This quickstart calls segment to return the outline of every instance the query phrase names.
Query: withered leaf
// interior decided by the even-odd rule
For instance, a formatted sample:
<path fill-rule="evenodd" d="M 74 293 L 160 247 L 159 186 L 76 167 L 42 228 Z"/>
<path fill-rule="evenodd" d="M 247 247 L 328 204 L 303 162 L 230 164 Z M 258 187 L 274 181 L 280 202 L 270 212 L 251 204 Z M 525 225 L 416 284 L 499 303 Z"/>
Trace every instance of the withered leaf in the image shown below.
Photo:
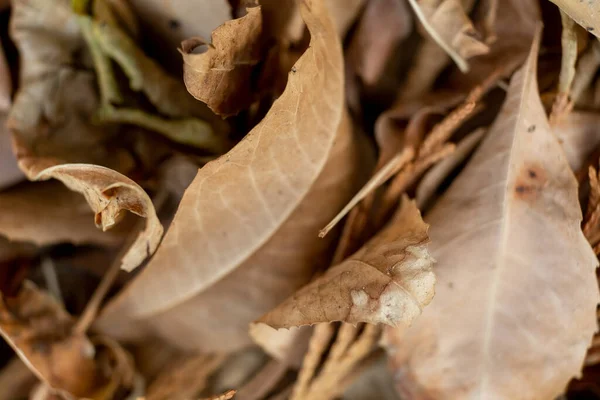
<path fill-rule="evenodd" d="M 76 396 L 83 396 L 89 394 L 102 383 L 94 358 L 95 352 L 94 346 L 84 334 L 71 334 L 73 321 L 60 304 L 47 294 L 41 291 L 29 282 L 25 283 L 15 298 L 0 297 L 0 333 L 37 377 L 54 389 Z"/>
<path fill-rule="evenodd" d="M 215 351 L 236 349 L 251 342 L 247 333 L 249 323 L 276 305 L 309 280 L 315 268 L 324 263 L 330 242 L 320 242 L 315 233 L 349 198 L 360 175 L 358 153 L 366 148 L 352 134 L 352 127 L 343 106 L 343 71 L 340 43 L 323 1 L 304 1 L 300 9 L 312 36 L 311 45 L 291 70 L 286 89 L 262 121 L 229 153 L 203 167 L 185 193 L 173 222 L 155 257 L 130 286 L 109 304 L 97 322 L 97 327 L 120 338 L 139 338 L 151 332 L 162 336 L 178 346 Z M 227 315 L 221 312 L 223 306 L 228 308 Z"/>
<path fill-rule="evenodd" d="M 10 107 L 11 101 L 12 83 L 11 79 L 10 70 L 6 61 L 3 48 L 0 41 L 0 112 L 4 112 Z"/>
<path fill-rule="evenodd" d="M 2 115 L 0 115 L 0 191 L 16 183 L 25 179 L 23 172 L 19 168 L 15 157 L 12 150 L 11 139 L 10 133 L 8 131 L 5 126 L 6 118 Z"/>
<path fill-rule="evenodd" d="M 262 317 L 257 321 L 279 329 L 325 322 L 342 321 L 354 324 L 361 322 L 376 324 L 380 323 L 395 326 L 402 323 L 408 325 L 421 314 L 422 309 L 433 299 L 435 278 L 432 269 L 434 260 L 430 257 L 426 246 L 428 242 L 427 225 L 422 221 L 420 213 L 414 202 L 404 198 L 397 214 L 387 227 L 355 254 L 300 290 L 277 307 Z"/>
<path fill-rule="evenodd" d="M 477 34 L 472 23 L 466 14 L 463 6 L 460 0 L 408 0 L 424 28 L 430 36 L 453 60 L 457 65 L 461 71 L 466 72 L 468 68 L 467 60 L 474 56 L 487 53 L 489 49 L 487 45 L 476 38 Z"/>
<path fill-rule="evenodd" d="M 585 29 L 594 35 L 600 38 L 600 3 L 593 0 L 586 1 L 574 0 L 549 0 L 559 7 L 576 22 Z"/>
<path fill-rule="evenodd" d="M 10 33 L 19 51 L 20 63 L 19 85 L 9 116 L 8 125 L 12 133 L 28 148 L 34 150 L 37 156 L 54 157 L 70 162 L 100 163 L 113 166 L 119 152 L 110 152 L 101 144 L 115 133 L 114 129 L 102 128 L 89 124 L 98 106 L 98 101 L 93 73 L 85 68 L 80 69 L 74 68 L 82 63 L 78 58 L 84 51 L 84 44 L 75 15 L 71 12 L 69 0 L 17 0 L 13 2 L 10 24 Z"/>
<path fill-rule="evenodd" d="M 261 52 L 262 12 L 260 7 L 247 8 L 247 14 L 241 18 L 229 21 L 217 28 L 212 34 L 211 43 L 207 43 L 200 37 L 189 38 L 181 43 L 181 51 L 184 63 L 183 76 L 185 84 L 189 92 L 197 99 L 206 103 L 215 113 L 224 117 L 237 114 L 241 110 L 248 108 L 254 99 L 251 75 L 254 67 L 259 61 Z M 207 50 L 199 55 L 193 51 L 201 46 L 206 46 Z"/>
<path fill-rule="evenodd" d="M 171 0 L 167 2 L 163 0 L 130 0 L 129 2 L 152 42 L 160 50 L 159 54 L 164 54 L 160 61 L 168 63 L 170 58 L 179 61 L 176 50 L 182 40 L 195 36 L 208 38 L 213 30 L 231 18 L 231 6 L 227 0 Z M 181 68 L 180 62 L 176 67 Z"/>
<path fill-rule="evenodd" d="M 600 125 L 600 117 L 599 113 L 580 111 L 574 111 L 556 121 L 552 125 L 553 132 L 557 137 L 563 148 L 569 164 L 574 172 L 578 172 L 600 144 L 600 131 L 598 128 Z"/>
<path fill-rule="evenodd" d="M 146 227 L 137 237 L 121 260 L 121 268 L 127 271 L 131 271 L 139 265 L 156 250 L 162 236 L 163 228 L 157 216 L 151 200 L 144 190 L 134 181 L 115 171 L 101 166 L 88 164 L 61 164 L 54 159 L 33 157 L 29 156 L 26 149 L 20 147 L 17 142 L 15 147 L 20 166 L 30 180 L 41 181 L 56 179 L 60 181 L 71 190 L 83 194 L 88 204 L 95 214 L 94 221 L 97 227 L 105 231 L 111 228 L 121 220 L 123 211 L 129 211 L 134 214 L 147 219 Z"/>
<path fill-rule="evenodd" d="M 397 45 L 411 33 L 413 26 L 411 15 L 405 0 L 372 0 L 365 5 L 365 10 L 353 35 L 347 55 L 356 73 L 365 85 L 373 85 L 381 78 L 387 63 L 397 49 Z M 391 25 L 395 29 L 388 29 Z"/>
<path fill-rule="evenodd" d="M 581 213 L 577 196 L 577 183 L 556 138 L 552 133 L 538 94 L 536 71 L 540 32 L 539 28 L 526 65 L 513 77 L 504 106 L 472 160 L 427 217 L 431 227 L 431 254 L 438 260 L 436 296 L 413 326 L 386 329 L 386 340 L 398 389 L 402 394 L 422 398 L 512 398 L 549 399 L 560 395 L 568 381 L 579 373 L 590 340 L 597 327 L 596 308 L 599 298 L 595 270 L 597 261 L 580 229 Z"/>

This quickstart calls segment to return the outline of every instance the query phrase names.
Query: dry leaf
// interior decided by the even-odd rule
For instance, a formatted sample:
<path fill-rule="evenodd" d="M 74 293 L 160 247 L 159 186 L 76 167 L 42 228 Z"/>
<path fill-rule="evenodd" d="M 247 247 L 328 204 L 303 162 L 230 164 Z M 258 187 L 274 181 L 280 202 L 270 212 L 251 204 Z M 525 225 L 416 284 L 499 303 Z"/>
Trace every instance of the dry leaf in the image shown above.
<path fill-rule="evenodd" d="M 331 17 L 338 32 L 340 39 L 343 40 L 347 32 L 354 22 L 367 0 L 325 0 L 327 6 Z"/>
<path fill-rule="evenodd" d="M 206 103 L 213 112 L 224 117 L 237 114 L 241 110 L 248 108 L 254 100 L 252 73 L 255 65 L 259 62 L 261 54 L 262 12 L 260 7 L 247 8 L 247 14 L 241 18 L 226 22 L 214 31 L 211 38 L 211 43 L 207 43 L 200 37 L 189 38 L 181 43 L 181 51 L 184 63 L 184 82 L 189 92 L 197 99 Z M 206 52 L 198 54 L 193 52 L 202 46 L 207 46 Z"/>
<path fill-rule="evenodd" d="M 26 398 L 31 387 L 38 381 L 36 377 L 27 367 L 20 358 L 15 357 L 0 369 L 0 386 L 2 389 L 0 392 L 0 400 L 12 400 Z"/>
<path fill-rule="evenodd" d="M 467 60 L 477 55 L 486 54 L 489 50 L 488 46 L 476 38 L 477 34 L 472 23 L 466 14 L 463 6 L 460 0 L 419 0 L 408 0 L 418 18 L 429 35 L 452 59 L 457 65 L 461 71 L 466 72 L 469 70 Z"/>
<path fill-rule="evenodd" d="M 180 60 L 177 56 L 177 48 L 182 40 L 195 36 L 208 38 L 213 30 L 231 18 L 231 8 L 228 0 L 196 0 L 192 1 L 186 0 L 129 0 L 135 14 L 139 19 L 154 46 L 158 47 L 158 54 L 165 55 L 160 58 L 161 62 L 166 63 L 177 61 L 176 67 L 181 68 Z"/>
<path fill-rule="evenodd" d="M 15 298 L 1 297 L 0 302 L 0 333 L 32 371 L 44 382 L 53 388 L 75 396 L 85 396 L 102 384 L 100 371 L 97 370 L 94 358 L 95 354 L 94 346 L 85 335 L 71 335 L 73 320 L 53 298 L 39 290 L 32 284 L 26 283 Z"/>
<path fill-rule="evenodd" d="M 45 182 L 41 183 L 24 183 L 9 189 L 0 192 L 0 234 L 11 240 L 29 242 L 42 246 L 59 243 L 118 245 L 124 238 L 124 232 L 112 232 L 104 233 L 94 225 L 94 216 L 84 198 L 78 194 L 71 191 L 58 182 Z"/>
<path fill-rule="evenodd" d="M 457 69 L 450 75 L 448 84 L 452 89 L 467 92 L 493 74 L 497 74 L 499 78 L 508 78 L 525 60 L 529 52 L 530 44 L 533 39 L 537 25 L 542 18 L 539 1 L 535 0 L 482 0 L 488 5 L 477 9 L 475 21 L 486 20 L 489 15 L 485 13 L 495 1 L 499 1 L 494 25 L 496 40 L 491 44 L 489 53 L 478 56 L 470 66 L 470 70 L 466 75 Z"/>
<path fill-rule="evenodd" d="M 262 317 L 257 321 L 278 329 L 324 322 L 343 321 L 354 324 L 361 322 L 376 324 L 382 323 L 394 326 L 401 324 L 409 325 L 433 298 L 435 278 L 431 269 L 433 261 L 426 248 L 428 241 L 427 226 L 422 220 L 415 203 L 405 198 L 397 214 L 389 225 L 355 254 L 300 290 L 272 311 Z"/>
<path fill-rule="evenodd" d="M 566 157 L 572 170 L 576 172 L 581 169 L 600 144 L 600 115 L 596 113 L 580 111 L 575 111 L 555 122 L 552 126 L 552 130 L 561 144 L 565 152 Z"/>
<path fill-rule="evenodd" d="M 0 191 L 26 178 L 18 166 L 17 161 L 12 151 L 11 138 L 9 133 L 5 126 L 6 121 L 3 115 L 0 115 Z"/>
<path fill-rule="evenodd" d="M 12 87 L 12 83 L 11 79 L 10 70 L 4 55 L 4 50 L 0 41 L 0 112 L 4 112 L 9 109 L 11 103 Z"/>
<path fill-rule="evenodd" d="M 356 73 L 365 85 L 373 85 L 381 78 L 387 63 L 397 49 L 398 44 L 410 35 L 413 27 L 413 23 L 406 0 L 370 0 L 365 6 L 365 10 L 356 28 L 347 55 Z M 393 25 L 394 29 L 388 29 Z"/>
<path fill-rule="evenodd" d="M 581 214 L 577 198 L 577 184 L 557 141 L 551 131 L 538 94 L 536 73 L 539 30 L 528 60 L 521 71 L 513 77 L 505 105 L 473 158 L 428 217 L 431 224 L 432 254 L 438 261 L 436 297 L 413 326 L 387 329 L 387 342 L 398 389 L 402 395 L 424 398 L 511 398 L 548 399 L 558 397 L 571 377 L 578 375 L 589 343 L 596 328 L 596 306 L 599 297 L 595 273 L 597 261 L 580 229 Z"/>
<path fill-rule="evenodd" d="M 32 181 L 42 181 L 53 179 L 59 180 L 71 190 L 83 194 L 88 204 L 95 214 L 94 221 L 97 227 L 105 231 L 111 228 L 121 220 L 124 211 L 129 211 L 134 214 L 147 219 L 145 228 L 138 236 L 121 260 L 121 268 L 127 271 L 131 271 L 142 263 L 148 256 L 152 255 L 158 246 L 163 232 L 163 228 L 157 216 L 151 200 L 144 190 L 132 180 L 113 170 L 98 165 L 80 164 L 61 164 L 53 159 L 32 157 L 27 154 L 27 150 L 21 147 L 16 142 L 17 157 L 21 168 Z"/>
<path fill-rule="evenodd" d="M 550 0 L 582 27 L 594 35 L 600 38 L 600 4 L 593 0 L 584 1 L 582 0 Z"/>
<path fill-rule="evenodd" d="M 101 128 L 91 125 L 90 121 L 98 106 L 94 75 L 85 69 L 74 69 L 75 65 L 80 65 L 79 57 L 85 49 L 76 18 L 70 9 L 70 0 L 14 0 L 10 25 L 10 33 L 18 49 L 21 60 L 19 86 L 9 116 L 8 124 L 11 131 L 25 146 L 34 151 L 37 156 L 51 156 L 70 162 L 101 163 L 107 166 L 118 166 L 120 152 L 109 152 L 102 144 L 114 135 L 114 129 Z"/>
<path fill-rule="evenodd" d="M 322 1 L 306 1 L 301 6 L 305 20 L 312 34 L 312 44 L 292 69 L 286 89 L 263 120 L 229 153 L 203 167 L 186 192 L 174 220 L 158 252 L 148 266 L 124 292 L 108 305 L 98 322 L 98 327 L 121 338 L 138 338 L 150 332 L 156 333 L 178 345 L 188 348 L 219 350 L 233 350 L 249 343 L 248 323 L 273 307 L 310 279 L 314 268 L 327 262 L 328 242 L 320 242 L 314 233 L 348 200 L 360 175 L 355 168 L 360 168 L 359 154 L 366 148 L 351 133 L 350 120 L 344 116 L 342 59 L 340 44 Z M 222 306 L 230 311 L 222 314 Z"/>

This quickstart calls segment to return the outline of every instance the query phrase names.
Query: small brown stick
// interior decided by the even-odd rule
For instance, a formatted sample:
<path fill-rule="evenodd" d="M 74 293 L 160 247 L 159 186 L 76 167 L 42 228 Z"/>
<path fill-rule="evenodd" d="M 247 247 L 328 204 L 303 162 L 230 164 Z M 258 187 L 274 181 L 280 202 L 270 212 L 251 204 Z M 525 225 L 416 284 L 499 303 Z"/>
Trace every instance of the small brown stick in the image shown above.
<path fill-rule="evenodd" d="M 327 348 L 334 333 L 334 325 L 326 323 L 316 324 L 309 344 L 309 348 L 306 354 L 299 374 L 290 399 L 293 400 L 299 400 L 304 398 L 308 391 L 311 382 L 314 376 L 323 354 Z"/>

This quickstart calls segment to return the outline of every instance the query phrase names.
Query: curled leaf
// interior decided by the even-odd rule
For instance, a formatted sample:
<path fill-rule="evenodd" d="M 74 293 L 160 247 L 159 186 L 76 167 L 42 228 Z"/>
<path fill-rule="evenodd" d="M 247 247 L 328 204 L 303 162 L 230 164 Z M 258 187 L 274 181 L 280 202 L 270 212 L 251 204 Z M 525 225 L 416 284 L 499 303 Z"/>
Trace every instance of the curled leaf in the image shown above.
<path fill-rule="evenodd" d="M 272 311 L 262 317 L 257 321 L 279 329 L 325 322 L 340 321 L 352 323 L 365 322 L 376 324 L 381 323 L 395 326 L 401 323 L 409 325 L 433 298 L 435 278 L 431 269 L 434 261 L 429 255 L 426 245 L 428 241 L 427 226 L 422 220 L 414 202 L 405 198 L 397 214 L 387 227 L 355 254 L 297 292 Z"/>
<path fill-rule="evenodd" d="M 316 232 L 349 198 L 360 176 L 361 154 L 367 147 L 353 135 L 351 122 L 344 111 L 342 54 L 340 42 L 322 0 L 304 1 L 300 7 L 311 34 L 311 45 L 291 70 L 285 92 L 275 102 L 263 120 L 230 152 L 202 168 L 186 191 L 173 222 L 158 252 L 143 272 L 122 293 L 109 303 L 97 322 L 99 328 L 120 338 L 139 340 L 152 332 L 178 345 L 191 349 L 230 350 L 249 344 L 248 323 L 275 306 L 309 280 L 314 270 L 326 263 L 331 242 L 318 240 Z M 232 312 L 224 314 L 220 311 L 224 305 Z"/>
<path fill-rule="evenodd" d="M 163 229 L 150 198 L 140 186 L 129 178 L 111 169 L 96 165 L 84 164 L 59 164 L 57 160 L 32 157 L 28 156 L 27 151 L 17 144 L 16 148 L 20 166 L 30 180 L 41 181 L 52 179 L 58 179 L 71 190 L 83 194 L 88 204 L 95 214 L 94 221 L 97 227 L 105 231 L 111 228 L 121 220 L 123 210 L 129 211 L 136 215 L 147 219 L 146 227 L 138 236 L 121 261 L 121 268 L 127 271 L 131 271 L 142 263 L 146 258 L 154 253 L 162 237 Z"/>
<path fill-rule="evenodd" d="M 240 111 L 249 107 L 254 98 L 252 73 L 255 65 L 259 62 L 261 52 L 262 12 L 260 7 L 247 8 L 247 14 L 241 18 L 226 22 L 213 32 L 211 43 L 205 43 L 202 38 L 196 37 L 185 40 L 181 44 L 181 51 L 184 63 L 183 72 L 184 81 L 188 91 L 197 99 L 204 102 L 217 114 L 225 117 L 236 114 Z M 208 50 L 199 54 L 194 53 L 194 49 L 205 45 Z"/>

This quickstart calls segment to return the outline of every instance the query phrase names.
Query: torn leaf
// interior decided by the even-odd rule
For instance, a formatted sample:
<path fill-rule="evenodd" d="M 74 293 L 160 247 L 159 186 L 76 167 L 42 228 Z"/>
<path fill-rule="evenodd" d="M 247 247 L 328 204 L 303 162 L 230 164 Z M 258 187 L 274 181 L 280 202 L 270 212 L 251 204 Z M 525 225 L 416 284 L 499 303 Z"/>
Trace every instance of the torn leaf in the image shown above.
<path fill-rule="evenodd" d="M 194 37 L 181 42 L 181 51 L 184 63 L 183 72 L 183 78 L 188 91 L 197 99 L 207 104 L 210 109 L 217 114 L 225 117 L 236 114 L 240 111 L 248 108 L 255 99 L 252 74 L 255 66 L 260 60 L 261 53 L 262 13 L 260 6 L 247 9 L 247 14 L 241 18 L 229 21 L 217 28 L 212 34 L 211 43 L 206 43 L 201 37 Z M 205 52 L 195 53 L 196 49 L 206 47 Z"/>

